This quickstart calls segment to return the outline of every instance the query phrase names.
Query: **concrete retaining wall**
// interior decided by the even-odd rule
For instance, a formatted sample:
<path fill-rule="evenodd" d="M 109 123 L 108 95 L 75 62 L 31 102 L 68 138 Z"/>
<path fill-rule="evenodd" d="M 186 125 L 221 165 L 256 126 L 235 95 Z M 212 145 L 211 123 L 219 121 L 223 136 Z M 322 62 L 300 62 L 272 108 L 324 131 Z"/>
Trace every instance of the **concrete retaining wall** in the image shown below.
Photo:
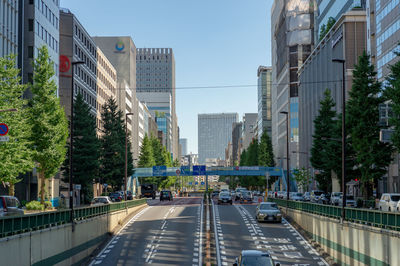
<path fill-rule="evenodd" d="M 342 224 L 337 220 L 296 210 L 288 209 L 287 215 L 292 219 L 303 229 L 312 235 L 313 239 L 321 244 L 322 248 L 333 257 L 336 261 L 342 265 L 399 265 L 400 261 L 400 232 L 392 231 L 359 224 L 345 222 Z M 287 212 L 284 208 L 282 212 Z"/>
<path fill-rule="evenodd" d="M 100 245 L 108 238 L 109 233 L 111 233 L 127 218 L 134 213 L 148 205 L 146 204 L 96 217 L 79 221 L 75 225 L 75 229 L 72 233 L 72 225 L 68 224 L 37 231 L 22 234 L 0 239 L 0 251 L 1 265 L 70 265 L 79 264 L 86 258 Z"/>

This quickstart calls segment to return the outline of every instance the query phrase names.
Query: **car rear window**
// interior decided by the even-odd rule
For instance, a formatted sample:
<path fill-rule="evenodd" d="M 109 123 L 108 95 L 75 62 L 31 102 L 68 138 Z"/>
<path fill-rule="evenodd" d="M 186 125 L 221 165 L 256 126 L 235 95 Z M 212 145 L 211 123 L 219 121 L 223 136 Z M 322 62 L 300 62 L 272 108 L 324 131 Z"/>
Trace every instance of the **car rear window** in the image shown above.
<path fill-rule="evenodd" d="M 241 265 L 246 266 L 268 266 L 273 265 L 271 259 L 271 258 L 264 256 L 250 256 L 246 257 L 242 257 L 242 261 Z"/>
<path fill-rule="evenodd" d="M 169 196 L 170 192 L 166 191 L 162 192 L 163 196 Z"/>

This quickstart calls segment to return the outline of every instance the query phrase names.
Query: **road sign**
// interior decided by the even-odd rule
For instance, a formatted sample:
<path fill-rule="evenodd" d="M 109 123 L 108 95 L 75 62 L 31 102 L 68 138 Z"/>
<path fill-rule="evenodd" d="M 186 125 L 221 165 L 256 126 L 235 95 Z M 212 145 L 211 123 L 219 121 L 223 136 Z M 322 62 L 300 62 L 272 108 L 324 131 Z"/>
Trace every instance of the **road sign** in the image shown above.
<path fill-rule="evenodd" d="M 0 136 L 4 136 L 7 135 L 7 134 L 9 130 L 8 126 L 4 123 L 0 123 Z"/>
<path fill-rule="evenodd" d="M 0 142 L 8 142 L 9 141 L 9 137 L 7 136 L 0 136 Z"/>
<path fill-rule="evenodd" d="M 205 185 L 205 182 L 201 182 L 201 185 Z"/>
<path fill-rule="evenodd" d="M 198 185 L 198 182 L 196 180 L 195 185 Z"/>
<path fill-rule="evenodd" d="M 178 176 L 182 173 L 181 172 L 178 168 L 176 171 L 176 175 Z"/>
<path fill-rule="evenodd" d="M 189 182 L 189 185 L 192 185 L 193 183 L 194 182 Z"/>
<path fill-rule="evenodd" d="M 193 175 L 197 176 L 200 175 L 206 175 L 206 166 L 204 165 L 197 165 L 193 166 Z"/>
<path fill-rule="evenodd" d="M 167 167 L 165 166 L 153 166 L 153 176 L 166 176 Z"/>
<path fill-rule="evenodd" d="M 180 172 L 181 170 L 181 175 L 191 175 L 190 171 L 190 167 L 188 166 L 181 166 Z"/>

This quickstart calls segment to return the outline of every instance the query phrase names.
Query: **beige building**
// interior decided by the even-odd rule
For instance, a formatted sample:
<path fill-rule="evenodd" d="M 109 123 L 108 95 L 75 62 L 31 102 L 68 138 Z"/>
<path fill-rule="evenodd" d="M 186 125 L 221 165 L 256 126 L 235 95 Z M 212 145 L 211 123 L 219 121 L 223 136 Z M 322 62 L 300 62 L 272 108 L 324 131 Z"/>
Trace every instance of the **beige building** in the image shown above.
<path fill-rule="evenodd" d="M 98 135 L 101 135 L 101 131 L 103 128 L 103 124 L 101 118 L 102 106 L 111 98 L 116 98 L 117 80 L 117 74 L 115 69 L 99 47 L 97 47 L 97 109 L 97 113 L 96 122 Z"/>

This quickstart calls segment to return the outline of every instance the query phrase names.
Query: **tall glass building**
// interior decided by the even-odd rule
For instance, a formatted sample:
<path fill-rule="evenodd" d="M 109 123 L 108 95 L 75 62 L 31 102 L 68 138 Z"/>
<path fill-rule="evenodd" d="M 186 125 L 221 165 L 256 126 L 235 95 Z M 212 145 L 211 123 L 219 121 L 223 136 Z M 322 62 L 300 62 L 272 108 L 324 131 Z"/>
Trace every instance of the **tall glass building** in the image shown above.
<path fill-rule="evenodd" d="M 218 113 L 214 114 L 198 114 L 198 141 L 199 163 L 204 164 L 207 159 L 225 159 L 225 149 L 230 141 L 232 140 L 232 127 L 233 123 L 237 123 L 239 118 L 237 113 Z"/>
<path fill-rule="evenodd" d="M 272 85 L 272 68 L 270 67 L 260 66 L 257 71 L 258 81 L 258 116 L 257 120 L 258 128 L 258 138 L 260 139 L 264 131 L 268 131 L 270 137 L 272 133 L 271 125 L 272 113 L 271 91 Z"/>
<path fill-rule="evenodd" d="M 12 54 L 18 54 L 18 44 L 20 28 L 20 23 L 17 18 L 18 18 L 20 11 L 20 6 L 17 1 L 0 1 L 0 25 L 3 25 L 0 28 L 0 58 Z"/>

